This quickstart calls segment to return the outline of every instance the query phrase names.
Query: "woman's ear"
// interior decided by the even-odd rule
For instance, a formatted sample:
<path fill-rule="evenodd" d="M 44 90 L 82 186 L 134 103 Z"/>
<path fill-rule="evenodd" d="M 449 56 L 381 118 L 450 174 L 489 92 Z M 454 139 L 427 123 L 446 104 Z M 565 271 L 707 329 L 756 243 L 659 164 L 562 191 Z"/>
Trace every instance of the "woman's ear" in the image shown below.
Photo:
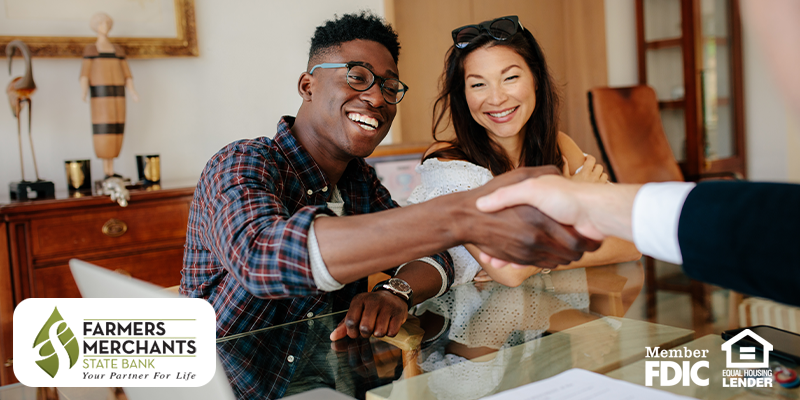
<path fill-rule="evenodd" d="M 310 74 L 306 72 L 303 72 L 300 77 L 298 83 L 298 92 L 304 101 L 311 101 L 312 94 L 313 88 L 314 77 Z"/>

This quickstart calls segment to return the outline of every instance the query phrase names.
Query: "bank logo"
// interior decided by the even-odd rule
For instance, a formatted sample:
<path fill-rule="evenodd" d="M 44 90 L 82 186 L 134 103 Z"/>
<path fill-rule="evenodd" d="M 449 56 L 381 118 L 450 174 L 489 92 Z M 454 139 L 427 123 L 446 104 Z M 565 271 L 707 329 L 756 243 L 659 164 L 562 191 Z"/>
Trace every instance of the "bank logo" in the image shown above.
<path fill-rule="evenodd" d="M 773 346 L 768 342 L 755 333 L 748 329 L 746 329 L 727 341 L 722 346 L 722 350 L 726 352 L 726 368 L 769 368 L 769 352 L 773 350 Z M 755 347 L 739 347 L 739 354 L 732 350 L 732 346 L 747 336 L 760 343 L 762 347 L 761 351 L 763 352 L 762 362 L 751 362 L 748 360 L 756 360 L 756 356 L 758 349 Z M 738 355 L 738 360 L 747 360 L 745 361 L 734 361 L 733 357 Z"/>
<path fill-rule="evenodd" d="M 35 338 L 33 345 L 33 351 L 35 355 L 33 359 L 38 366 L 53 379 L 59 371 L 70 369 L 77 363 L 80 351 L 78 341 L 72 331 L 64 320 L 55 306 L 52 313 Z"/>

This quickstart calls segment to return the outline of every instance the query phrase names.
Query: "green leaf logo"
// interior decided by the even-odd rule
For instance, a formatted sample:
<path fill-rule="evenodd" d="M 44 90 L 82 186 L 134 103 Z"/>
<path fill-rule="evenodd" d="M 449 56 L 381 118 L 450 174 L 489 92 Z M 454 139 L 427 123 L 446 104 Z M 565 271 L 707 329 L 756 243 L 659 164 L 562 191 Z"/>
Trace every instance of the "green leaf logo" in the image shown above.
<path fill-rule="evenodd" d="M 73 333 L 64 320 L 58 311 L 56 306 L 53 312 L 36 337 L 33 346 L 34 351 L 38 357 L 35 360 L 36 364 L 51 377 L 55 377 L 59 370 L 68 369 L 72 368 L 77 362 L 79 355 L 79 347 L 78 342 Z"/>

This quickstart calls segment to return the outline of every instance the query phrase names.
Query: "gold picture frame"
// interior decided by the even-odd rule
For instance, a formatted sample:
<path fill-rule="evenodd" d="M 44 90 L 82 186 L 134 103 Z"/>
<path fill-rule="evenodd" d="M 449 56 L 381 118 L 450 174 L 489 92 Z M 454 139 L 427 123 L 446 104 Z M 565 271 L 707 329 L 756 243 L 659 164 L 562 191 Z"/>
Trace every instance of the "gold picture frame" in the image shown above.
<path fill-rule="evenodd" d="M 195 57 L 199 55 L 197 42 L 194 0 L 174 0 L 177 37 L 171 38 L 138 38 L 109 36 L 110 41 L 123 47 L 127 57 L 132 58 Z M 0 36 L 0 55 L 4 55 L 6 44 L 15 39 L 20 39 L 28 45 L 34 57 L 82 57 L 85 46 L 96 41 L 96 37 L 21 36 Z"/>

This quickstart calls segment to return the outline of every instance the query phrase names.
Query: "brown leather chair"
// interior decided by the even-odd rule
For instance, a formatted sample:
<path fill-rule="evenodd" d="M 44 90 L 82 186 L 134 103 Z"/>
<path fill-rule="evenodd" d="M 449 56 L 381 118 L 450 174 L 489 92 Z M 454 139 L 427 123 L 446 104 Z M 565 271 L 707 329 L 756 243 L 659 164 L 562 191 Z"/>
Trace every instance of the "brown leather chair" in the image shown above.
<path fill-rule="evenodd" d="M 594 88 L 588 92 L 591 119 L 594 131 L 611 179 L 621 183 L 639 183 L 673 181 L 683 181 L 684 177 L 677 163 L 666 137 L 660 116 L 657 97 L 653 89 L 647 85 L 619 88 Z"/>
<path fill-rule="evenodd" d="M 649 182 L 684 181 L 684 177 L 673 154 L 664 132 L 655 91 L 649 86 L 641 85 L 632 87 L 614 88 L 603 87 L 591 89 L 588 93 L 590 115 L 593 129 L 611 180 L 620 183 L 640 184 Z M 655 319 L 656 309 L 656 290 L 664 290 L 689 292 L 692 300 L 694 330 L 704 331 L 712 319 L 710 304 L 710 291 L 706 285 L 696 281 L 690 281 L 682 274 L 657 280 L 655 272 L 655 260 L 645 256 L 645 272 L 647 303 L 646 315 L 649 320 Z"/>

